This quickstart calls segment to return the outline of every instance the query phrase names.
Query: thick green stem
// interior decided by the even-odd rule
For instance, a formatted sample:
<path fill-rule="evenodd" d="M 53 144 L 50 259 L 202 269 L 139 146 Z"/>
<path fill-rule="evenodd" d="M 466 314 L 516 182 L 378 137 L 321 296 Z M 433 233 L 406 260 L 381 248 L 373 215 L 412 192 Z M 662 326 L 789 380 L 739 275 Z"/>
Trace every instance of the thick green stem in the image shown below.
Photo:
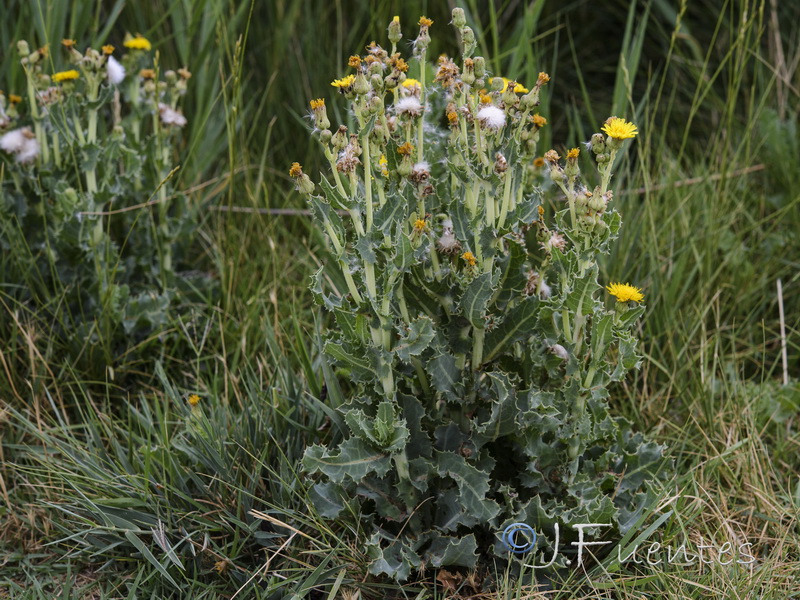
<path fill-rule="evenodd" d="M 357 304 L 362 304 L 363 299 L 359 292 L 348 266 L 344 260 L 340 259 L 339 262 L 341 268 L 348 287 L 350 293 Z"/>
<path fill-rule="evenodd" d="M 507 171 L 505 174 L 504 190 L 502 204 L 497 226 L 498 230 L 503 228 L 507 215 L 510 209 L 511 199 L 512 181 L 513 177 L 512 173 Z"/>
<path fill-rule="evenodd" d="M 421 99 L 421 103 L 423 107 L 423 114 L 419 117 L 418 128 L 417 161 L 421 163 L 424 159 L 423 147 L 424 143 L 424 111 L 426 96 L 425 86 L 426 64 L 426 52 L 422 51 L 419 57 L 420 75 Z"/>
<path fill-rule="evenodd" d="M 370 152 L 370 145 L 368 135 L 364 134 L 362 144 L 364 157 L 365 179 L 365 197 L 366 230 L 371 232 L 373 223 L 372 187 L 372 174 Z"/>
<path fill-rule="evenodd" d="M 472 364 L 473 370 L 477 370 L 480 366 L 483 360 L 483 349 L 485 334 L 485 330 L 483 329 L 473 328 L 473 341 Z"/>

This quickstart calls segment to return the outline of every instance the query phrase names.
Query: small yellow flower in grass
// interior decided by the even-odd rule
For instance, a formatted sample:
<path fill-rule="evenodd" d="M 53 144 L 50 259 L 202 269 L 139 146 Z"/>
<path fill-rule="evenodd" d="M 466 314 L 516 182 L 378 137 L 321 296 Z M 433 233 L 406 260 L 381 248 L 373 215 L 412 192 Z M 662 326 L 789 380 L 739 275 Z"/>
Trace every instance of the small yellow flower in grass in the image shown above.
<path fill-rule="evenodd" d="M 414 225 L 414 229 L 416 232 L 420 232 L 424 230 L 427 226 L 427 222 L 423 219 L 416 219 Z"/>
<path fill-rule="evenodd" d="M 547 119 L 537 113 L 531 117 L 531 119 L 533 123 L 537 128 L 541 128 L 547 124 Z"/>
<path fill-rule="evenodd" d="M 407 78 L 403 81 L 402 85 L 406 88 L 411 88 L 415 86 L 421 86 L 420 82 L 416 79 L 412 78 Z"/>
<path fill-rule="evenodd" d="M 432 20 L 424 16 L 421 16 L 419 20 L 419 26 L 423 27 L 429 27 L 433 24 Z"/>
<path fill-rule="evenodd" d="M 129 37 L 122 43 L 125 47 L 130 49 L 139 50 L 150 51 L 152 46 L 151 42 L 144 37 L 140 34 L 137 34 L 133 37 Z"/>
<path fill-rule="evenodd" d="M 567 155 L 567 159 L 577 159 L 577 156 L 578 158 L 580 152 L 579 148 L 573 148 L 568 151 Z"/>
<path fill-rule="evenodd" d="M 312 99 L 310 102 L 310 106 L 312 110 L 317 110 L 321 108 L 325 107 L 325 103 L 324 99 L 320 98 L 321 99 Z"/>
<path fill-rule="evenodd" d="M 465 260 L 469 266 L 473 267 L 477 264 L 477 259 L 475 257 L 470 251 L 467 251 L 462 254 L 461 258 Z"/>
<path fill-rule="evenodd" d="M 190 405 L 194 407 L 194 406 L 198 405 L 201 399 L 200 395 L 194 394 L 190 394 L 192 395 L 189 395 L 187 400 Z"/>
<path fill-rule="evenodd" d="M 68 48 L 72 48 L 76 45 L 76 41 L 71 39 L 62 39 L 61 43 L 64 47 Z"/>
<path fill-rule="evenodd" d="M 606 287 L 610 294 L 616 297 L 618 302 L 624 302 L 633 301 L 638 303 L 643 300 L 644 296 L 641 292 L 641 289 L 635 287 L 628 284 L 616 283 L 612 283 L 611 285 Z"/>
<path fill-rule="evenodd" d="M 52 80 L 57 83 L 59 82 L 78 79 L 80 75 L 77 70 L 72 69 L 70 70 L 58 72 L 52 75 Z"/>
<path fill-rule="evenodd" d="M 389 173 L 388 168 L 388 160 L 385 155 L 386 154 L 382 154 L 379 160 L 379 164 L 381 171 L 382 176 L 386 177 Z"/>
<path fill-rule="evenodd" d="M 634 138 L 638 133 L 637 126 L 630 122 L 628 122 L 621 118 L 615 117 L 611 117 L 606 121 L 601 130 L 613 139 L 620 140 Z"/>
<path fill-rule="evenodd" d="M 349 87 L 353 84 L 355 80 L 355 76 L 351 74 L 347 76 L 340 79 L 335 79 L 331 84 L 332 86 L 340 89 L 344 89 Z"/>
<path fill-rule="evenodd" d="M 21 102 L 22 101 L 22 97 L 18 95 L 14 94 L 9 94 L 8 99 L 11 104 L 17 104 Z"/>
<path fill-rule="evenodd" d="M 111 55 L 115 51 L 115 47 L 110 44 L 108 44 L 101 47 L 103 54 L 107 55 Z"/>

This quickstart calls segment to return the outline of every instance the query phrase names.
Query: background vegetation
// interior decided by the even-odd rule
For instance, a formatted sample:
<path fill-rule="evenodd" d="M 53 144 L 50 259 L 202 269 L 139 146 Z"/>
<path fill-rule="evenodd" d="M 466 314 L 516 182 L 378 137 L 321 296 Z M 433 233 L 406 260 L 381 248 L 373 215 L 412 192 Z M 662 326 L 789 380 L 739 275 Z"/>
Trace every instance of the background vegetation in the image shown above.
<path fill-rule="evenodd" d="M 344 73 L 347 57 L 373 39 L 382 43 L 390 17 L 399 14 L 408 39 L 420 13 L 433 18 L 431 56 L 456 51 L 447 2 L 273 0 L 249 3 L 206 0 L 126 2 L 58 2 L 7 0 L 0 28 L 0 83 L 8 92 L 23 89 L 14 43 L 20 38 L 54 47 L 66 36 L 95 47 L 137 31 L 154 41 L 165 65 L 186 64 L 194 74 L 184 108 L 188 118 L 178 184 L 202 211 L 185 267 L 213 275 L 220 294 L 188 307 L 164 328 L 166 342 L 145 361 L 118 357 L 119 379 L 78 369 L 48 334 L 52 317 L 14 303 L 0 264 L 0 597 L 231 597 L 329 597 L 384 597 L 395 591 L 364 575 L 357 520 L 334 527 L 311 510 L 296 466 L 306 444 L 328 435 L 324 396 L 348 392 L 325 373 L 316 344 L 324 316 L 312 304 L 307 281 L 326 249 L 304 215 L 269 214 L 264 209 L 302 208 L 287 175 L 289 162 L 299 160 L 313 177 L 323 158 L 307 134 L 307 100 L 324 95 L 334 124 L 348 119 L 328 82 Z M 647 591 L 666 598 L 753 597 L 786 599 L 796 588 L 800 562 L 800 468 L 799 449 L 800 205 L 800 142 L 798 138 L 800 5 L 774 0 L 516 2 L 464 0 L 463 5 L 495 72 L 530 83 L 541 69 L 553 76 L 542 108 L 556 149 L 584 141 L 610 113 L 635 121 L 642 132 L 617 175 L 617 202 L 625 218 L 621 239 L 603 268 L 606 278 L 628 280 L 645 289 L 647 309 L 640 333 L 646 360 L 642 371 L 614 390 L 614 407 L 669 448 L 681 473 L 653 511 L 673 513 L 659 527 L 662 543 L 749 541 L 759 559 L 753 569 L 733 566 L 618 568 L 609 561 L 554 585 L 546 597 L 634 598 Z M 537 597 L 533 590 L 505 588 L 502 573 L 456 574 L 430 572 L 430 581 L 396 591 L 410 597 L 455 586 L 465 595 L 498 581 L 501 597 Z M 776 280 L 782 280 L 787 367 L 781 361 L 781 327 Z M 194 410 L 185 401 L 194 391 L 203 398 Z"/>

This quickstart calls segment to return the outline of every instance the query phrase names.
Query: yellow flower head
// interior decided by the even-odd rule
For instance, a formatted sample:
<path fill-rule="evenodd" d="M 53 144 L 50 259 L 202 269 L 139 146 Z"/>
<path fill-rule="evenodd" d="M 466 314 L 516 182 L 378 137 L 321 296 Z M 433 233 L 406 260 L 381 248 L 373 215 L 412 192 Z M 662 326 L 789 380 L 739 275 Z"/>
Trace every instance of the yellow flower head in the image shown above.
<path fill-rule="evenodd" d="M 540 157 L 536 157 L 533 162 L 534 167 L 540 168 L 544 166 L 545 163 L 544 158 Z"/>
<path fill-rule="evenodd" d="M 468 264 L 470 266 L 475 266 L 477 262 L 477 260 L 473 254 L 469 251 L 467 251 L 462 254 L 461 258 L 465 260 Z"/>
<path fill-rule="evenodd" d="M 63 81 L 74 80 L 79 78 L 79 72 L 74 69 L 58 72 L 52 75 L 52 80 L 57 83 Z"/>
<path fill-rule="evenodd" d="M 198 405 L 201 399 L 200 395 L 194 394 L 190 394 L 192 395 L 189 395 L 187 400 L 190 405 L 194 407 L 194 406 Z"/>
<path fill-rule="evenodd" d="M 515 81 L 515 86 L 513 90 L 516 93 L 526 93 L 530 91 L 527 88 L 521 84 Z M 503 86 L 500 92 L 502 93 L 506 91 L 511 80 L 505 77 L 500 77 L 503 82 Z"/>
<path fill-rule="evenodd" d="M 312 110 L 318 110 L 325 107 L 325 102 L 323 98 L 319 98 L 321 99 L 312 99 L 310 102 L 310 106 Z"/>
<path fill-rule="evenodd" d="M 151 42 L 144 37 L 140 34 L 137 34 L 133 37 L 128 37 L 122 44 L 127 48 L 137 50 L 142 50 L 147 51 L 151 50 Z"/>
<path fill-rule="evenodd" d="M 573 148 L 568 151 L 567 155 L 567 159 L 575 159 L 579 156 L 580 150 L 579 148 Z"/>
<path fill-rule="evenodd" d="M 416 219 L 414 225 L 414 230 L 418 232 L 419 232 L 423 231 L 426 227 L 427 226 L 427 222 L 423 219 Z"/>
<path fill-rule="evenodd" d="M 644 297 L 640 289 L 628 284 L 616 283 L 612 283 L 611 285 L 606 287 L 610 294 L 616 297 L 618 302 L 624 302 L 633 301 L 638 303 L 642 301 Z"/>
<path fill-rule="evenodd" d="M 429 27 L 433 24 L 432 20 L 424 16 L 421 16 L 419 20 L 419 26 L 422 27 Z"/>
<path fill-rule="evenodd" d="M 76 41 L 71 39 L 62 39 L 61 43 L 64 47 L 68 48 L 72 48 L 76 45 Z"/>
<path fill-rule="evenodd" d="M 537 82 L 537 86 L 541 87 L 546 84 L 550 81 L 550 77 L 547 73 L 543 72 L 538 73 Z"/>
<path fill-rule="evenodd" d="M 349 57 L 348 64 L 350 67 L 357 68 L 361 66 L 361 58 L 357 55 L 353 55 Z"/>
<path fill-rule="evenodd" d="M 615 117 L 610 117 L 600 129 L 610 137 L 617 140 L 621 140 L 633 138 L 638 134 L 637 126 L 630 122 L 628 122 L 621 118 Z"/>
<path fill-rule="evenodd" d="M 537 128 L 541 128 L 547 124 L 547 122 L 546 118 L 538 114 L 536 114 L 531 117 L 531 119 L 533 123 Z"/>
<path fill-rule="evenodd" d="M 480 100 L 481 104 L 492 104 L 493 100 L 490 94 L 483 94 L 481 95 L 480 96 Z"/>
<path fill-rule="evenodd" d="M 392 22 L 394 23 L 398 23 L 398 25 L 400 21 L 399 16 L 394 16 Z"/>
<path fill-rule="evenodd" d="M 341 89 L 349 88 L 353 84 L 355 80 L 355 75 L 351 75 L 353 74 L 347 76 L 340 79 L 336 79 L 330 84 L 334 87 Z"/>
<path fill-rule="evenodd" d="M 388 160 L 385 155 L 386 154 L 381 154 L 381 156 L 378 162 L 381 169 L 381 173 L 384 177 L 388 176 L 389 173 L 388 168 Z"/>
<path fill-rule="evenodd" d="M 103 54 L 107 55 L 111 55 L 115 50 L 114 46 L 110 44 L 108 44 L 101 47 Z"/>
<path fill-rule="evenodd" d="M 8 101 L 12 104 L 17 104 L 21 102 L 22 101 L 22 97 L 18 95 L 12 93 L 8 95 Z"/>
<path fill-rule="evenodd" d="M 454 111 L 448 111 L 447 116 L 448 122 L 450 126 L 457 126 L 458 124 L 458 114 Z"/>
<path fill-rule="evenodd" d="M 297 162 L 293 162 L 289 171 L 289 175 L 294 178 L 298 178 L 303 174 L 301 165 Z"/>

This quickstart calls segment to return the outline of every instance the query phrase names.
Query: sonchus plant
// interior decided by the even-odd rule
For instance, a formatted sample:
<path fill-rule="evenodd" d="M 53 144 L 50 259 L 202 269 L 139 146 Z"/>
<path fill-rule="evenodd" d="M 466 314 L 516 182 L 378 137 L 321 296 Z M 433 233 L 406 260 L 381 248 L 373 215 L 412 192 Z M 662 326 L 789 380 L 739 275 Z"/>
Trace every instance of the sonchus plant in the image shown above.
<path fill-rule="evenodd" d="M 0 166 L 4 173 L 0 187 L 0 244 L 4 252 L 3 283 L 34 281 L 36 285 L 20 286 L 17 301 L 59 305 L 59 314 L 52 324 L 55 334 L 65 340 L 71 355 L 81 356 L 88 364 L 113 365 L 118 355 L 150 337 L 156 327 L 165 323 L 168 307 L 175 296 L 177 251 L 194 229 L 193 216 L 182 194 L 172 194 L 171 178 L 176 170 L 176 151 L 186 119 L 178 108 L 192 73 L 185 69 L 160 71 L 149 41 L 141 36 L 127 36 L 120 61 L 113 56 L 120 51 L 109 45 L 80 52 L 74 40 L 63 40 L 58 51 L 32 50 L 24 40 L 17 45 L 27 84 L 25 94 L 0 96 Z M 54 73 L 53 64 L 64 65 Z"/>
<path fill-rule="evenodd" d="M 571 149 L 563 160 L 554 149 L 537 158 L 539 134 L 547 119 L 536 111 L 549 76 L 541 72 L 532 87 L 487 74 L 484 57 L 472 56 L 477 43 L 459 8 L 452 15 L 463 47 L 460 62 L 442 55 L 435 70 L 425 63 L 431 21 L 422 16 L 414 47 L 416 78 L 409 78 L 410 64 L 394 50 L 402 35 L 397 17 L 389 25 L 391 52 L 372 42 L 365 56 L 350 57 L 351 73 L 332 82 L 352 108 L 356 127 L 331 130 L 324 99 L 311 100 L 314 122 L 331 170 L 316 186 L 296 162 L 289 171 L 330 242 L 343 290 L 325 289 L 324 267 L 315 276 L 312 291 L 334 318 L 337 326 L 327 333 L 323 354 L 355 385 L 349 400 L 336 408 L 343 438 L 333 446 L 311 445 L 302 460 L 306 472 L 322 476 L 310 491 L 319 513 L 331 519 L 349 512 L 366 519 L 371 572 L 406 580 L 414 569 L 447 565 L 475 566 L 479 556 L 509 557 L 498 532 L 519 520 L 539 530 L 539 551 L 552 548 L 558 523 L 563 546 L 567 526 L 574 523 L 610 523 L 601 533 L 609 537 L 632 526 L 652 500 L 646 489 L 662 467 L 662 448 L 631 432 L 628 423 L 609 414 L 608 387 L 641 362 L 632 328 L 643 311 L 641 291 L 627 284 L 610 284 L 614 305 L 598 282 L 597 258 L 618 235 L 622 219 L 613 206 L 611 171 L 625 139 L 636 136 L 636 127 L 620 118 L 611 117 L 583 150 Z M 597 185 L 585 184 L 578 166 L 589 155 L 598 170 Z"/>

